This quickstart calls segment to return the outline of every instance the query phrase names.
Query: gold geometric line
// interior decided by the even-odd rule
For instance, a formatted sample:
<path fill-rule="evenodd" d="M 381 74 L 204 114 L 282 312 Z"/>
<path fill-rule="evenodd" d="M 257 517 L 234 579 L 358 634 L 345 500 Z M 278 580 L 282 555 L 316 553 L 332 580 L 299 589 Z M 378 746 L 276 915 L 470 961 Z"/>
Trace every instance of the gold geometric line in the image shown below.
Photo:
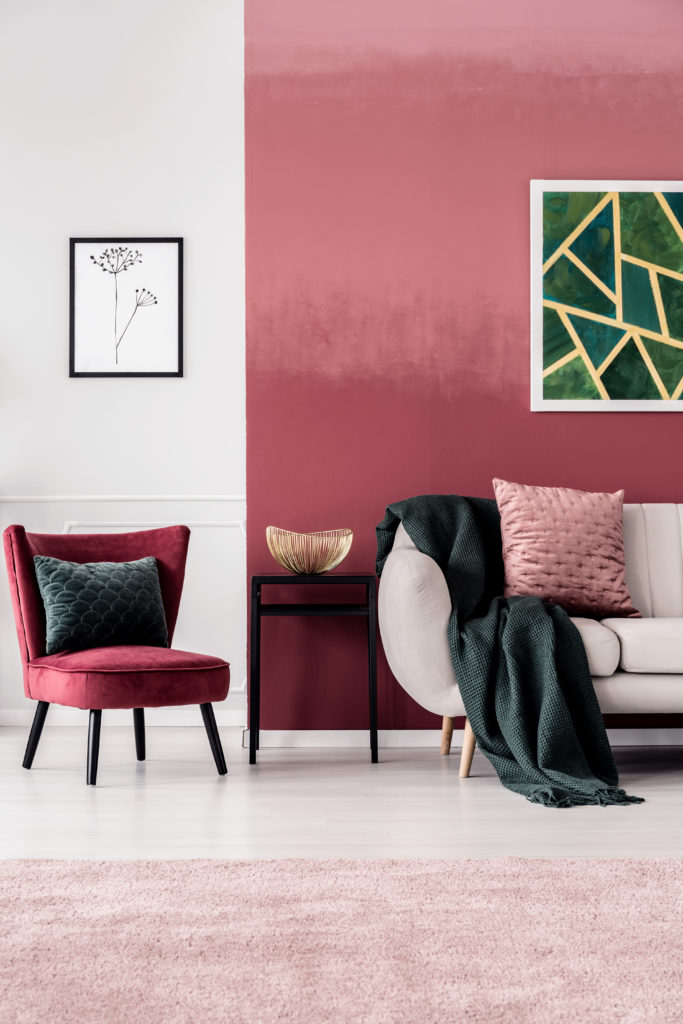
<path fill-rule="evenodd" d="M 617 300 L 616 294 L 595 275 L 570 249 L 567 249 L 565 254 L 589 280 L 602 291 L 610 300 L 616 304 Z"/>
<path fill-rule="evenodd" d="M 683 242 L 683 230 L 664 195 L 660 192 L 655 192 L 654 194 L 663 210 L 676 232 L 680 241 Z"/>
<path fill-rule="evenodd" d="M 676 272 L 657 264 L 623 253 L 621 253 L 621 260 L 643 267 L 648 270 L 653 269 L 658 273 L 678 280 L 683 282 L 683 273 Z"/>
<path fill-rule="evenodd" d="M 603 362 L 597 369 L 598 374 L 600 377 L 625 346 L 630 338 L 632 333 L 628 330 L 610 352 Z"/>
<path fill-rule="evenodd" d="M 563 241 L 543 265 L 543 274 L 563 255 L 565 251 L 576 239 L 581 233 L 590 221 L 597 215 L 610 200 L 614 193 L 607 193 L 584 218 L 574 230 Z"/>
<path fill-rule="evenodd" d="M 641 356 L 646 365 L 662 399 L 669 400 L 669 395 L 661 379 L 647 350 L 638 334 L 634 332 L 633 337 Z"/>
<path fill-rule="evenodd" d="M 669 336 L 669 332 L 659 284 L 656 270 L 651 266 L 649 273 L 650 282 L 659 320 L 661 330 L 663 335 Z"/>
<path fill-rule="evenodd" d="M 542 304 L 548 308 L 556 309 L 559 315 L 564 311 L 588 320 L 629 331 L 637 330 L 641 335 L 683 351 L 683 342 L 651 330 L 598 314 L 552 300 L 544 299 Z"/>
<path fill-rule="evenodd" d="M 674 391 L 672 393 L 671 399 L 676 400 L 680 399 L 683 392 L 683 375 Z"/>
<path fill-rule="evenodd" d="M 613 238 L 615 270 L 616 314 L 619 320 L 623 320 L 623 300 L 622 277 L 621 258 L 622 260 L 621 245 L 620 214 L 620 201 L 618 192 L 612 193 L 613 211 Z"/>
<path fill-rule="evenodd" d="M 601 398 L 609 400 L 609 396 L 588 355 L 584 347 L 582 342 L 565 311 L 559 311 L 559 315 L 567 331 L 572 338 L 595 385 L 599 393 Z"/>
<path fill-rule="evenodd" d="M 543 371 L 543 378 L 547 377 L 576 358 L 580 354 L 577 348 L 558 360 Z"/>

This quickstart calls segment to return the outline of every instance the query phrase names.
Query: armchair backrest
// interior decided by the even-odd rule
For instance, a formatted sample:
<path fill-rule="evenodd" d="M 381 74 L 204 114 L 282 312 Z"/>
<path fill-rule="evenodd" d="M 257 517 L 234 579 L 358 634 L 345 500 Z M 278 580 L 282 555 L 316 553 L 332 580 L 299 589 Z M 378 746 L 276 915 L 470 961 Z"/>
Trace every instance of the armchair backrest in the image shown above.
<path fill-rule="evenodd" d="M 28 533 L 22 525 L 11 525 L 4 532 L 4 547 L 17 632 L 24 666 L 30 661 L 45 654 L 46 624 L 44 608 L 36 578 L 33 559 L 35 555 L 45 555 L 79 563 L 99 561 L 124 562 L 151 556 L 156 558 L 170 644 L 176 623 L 183 584 L 190 531 L 186 526 L 174 526 L 136 532 L 101 534 L 48 534 Z"/>

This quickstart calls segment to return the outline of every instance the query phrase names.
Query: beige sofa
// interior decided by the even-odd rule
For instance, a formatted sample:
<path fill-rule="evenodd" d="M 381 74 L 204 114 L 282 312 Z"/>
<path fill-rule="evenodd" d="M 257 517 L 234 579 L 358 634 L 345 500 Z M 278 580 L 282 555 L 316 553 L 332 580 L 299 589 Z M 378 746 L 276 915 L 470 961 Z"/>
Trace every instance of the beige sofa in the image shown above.
<path fill-rule="evenodd" d="M 573 619 L 583 638 L 599 704 L 603 713 L 644 714 L 683 712 L 683 504 L 630 504 L 624 506 L 624 536 L 627 584 L 633 603 L 643 615 L 642 619 L 607 618 L 599 622 L 581 617 Z M 399 683 L 421 706 L 443 717 L 442 753 L 449 752 L 454 717 L 466 715 L 451 663 L 446 630 L 452 607 L 445 579 L 436 562 L 417 549 L 401 524 L 381 577 L 378 602 L 379 627 L 389 666 Z M 468 776 L 474 748 L 474 738 L 467 722 L 459 774 Z"/>

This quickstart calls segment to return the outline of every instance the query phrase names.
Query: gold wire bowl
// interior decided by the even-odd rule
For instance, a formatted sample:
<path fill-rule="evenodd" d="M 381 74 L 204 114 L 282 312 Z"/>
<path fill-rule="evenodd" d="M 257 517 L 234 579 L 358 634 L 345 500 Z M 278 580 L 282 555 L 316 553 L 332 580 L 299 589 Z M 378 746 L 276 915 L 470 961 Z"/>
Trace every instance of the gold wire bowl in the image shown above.
<path fill-rule="evenodd" d="M 266 529 L 266 539 L 271 554 L 282 567 L 295 574 L 322 574 L 329 571 L 341 563 L 350 550 L 354 533 L 349 529 L 342 529 L 301 533 L 289 531 L 269 525 Z"/>

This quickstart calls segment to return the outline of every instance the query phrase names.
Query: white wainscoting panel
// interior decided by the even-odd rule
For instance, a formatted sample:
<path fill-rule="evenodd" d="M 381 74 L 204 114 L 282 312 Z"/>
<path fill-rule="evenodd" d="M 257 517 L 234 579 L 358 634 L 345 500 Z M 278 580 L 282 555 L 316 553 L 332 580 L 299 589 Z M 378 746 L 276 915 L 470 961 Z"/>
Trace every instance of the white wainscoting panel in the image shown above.
<path fill-rule="evenodd" d="M 0 496 L 0 528 L 19 522 L 30 531 L 60 533 L 120 532 L 183 523 L 190 527 L 191 535 L 183 595 L 173 643 L 177 648 L 218 655 L 231 663 L 231 688 L 227 701 L 216 709 L 217 722 L 224 725 L 246 724 L 246 501 L 244 495 L 104 495 Z M 24 698 L 19 652 L 5 571 L 0 589 L 0 724 L 15 725 L 31 719 L 34 704 Z M 196 709 L 190 708 L 149 709 L 147 716 L 150 725 L 197 725 Z M 73 725 L 80 720 L 80 712 L 54 707 L 48 720 L 53 724 Z M 122 724 L 126 713 L 112 713 L 108 724 Z"/>

